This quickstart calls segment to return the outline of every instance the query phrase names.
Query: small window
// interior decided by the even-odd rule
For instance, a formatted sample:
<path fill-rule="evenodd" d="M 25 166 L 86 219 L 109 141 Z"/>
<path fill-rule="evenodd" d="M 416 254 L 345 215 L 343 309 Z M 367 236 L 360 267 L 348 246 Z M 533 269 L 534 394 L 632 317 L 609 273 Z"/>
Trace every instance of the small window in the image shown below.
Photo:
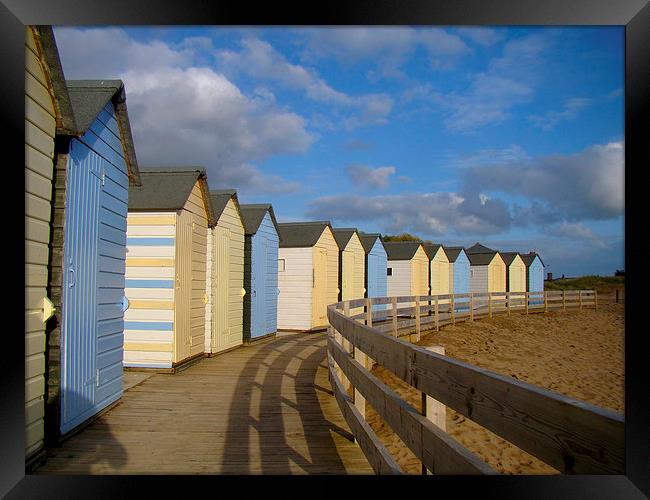
<path fill-rule="evenodd" d="M 278 272 L 284 272 L 285 270 L 285 259 L 278 259 Z"/>
<path fill-rule="evenodd" d="M 475 276 L 473 274 L 473 270 L 470 270 L 470 277 L 471 277 Z"/>
<path fill-rule="evenodd" d="M 392 268 L 388 267 L 387 270 L 387 276 L 392 276 Z"/>

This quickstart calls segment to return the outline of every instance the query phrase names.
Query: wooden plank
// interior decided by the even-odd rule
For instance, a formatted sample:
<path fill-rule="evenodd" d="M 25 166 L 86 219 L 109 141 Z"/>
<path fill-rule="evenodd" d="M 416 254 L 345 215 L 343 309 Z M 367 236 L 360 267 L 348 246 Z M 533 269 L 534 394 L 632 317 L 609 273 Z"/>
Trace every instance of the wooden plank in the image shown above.
<path fill-rule="evenodd" d="M 393 336 L 397 336 L 397 301 L 397 297 L 393 297 L 391 298 L 392 310 L 392 332 Z"/>
<path fill-rule="evenodd" d="M 442 474 L 489 474 L 494 472 L 490 467 L 457 442 L 449 435 L 430 422 L 385 384 L 366 370 L 355 360 L 349 359 L 341 347 L 331 340 L 328 343 L 328 351 L 347 376 L 392 429 L 409 448 L 424 464 L 432 472 Z"/>
<path fill-rule="evenodd" d="M 355 346 L 397 375 L 402 380 L 446 405 L 556 468 L 569 473 L 624 473 L 624 418 L 620 414 L 489 371 L 454 359 L 441 356 L 357 323 L 352 323 L 329 307 L 328 317 L 332 325 Z"/>
<path fill-rule="evenodd" d="M 389 453 L 374 432 L 361 416 L 350 400 L 336 375 L 336 371 L 333 364 L 331 355 L 328 352 L 328 362 L 330 366 L 330 378 L 333 392 L 341 411 L 355 438 L 376 474 L 403 474 L 402 470 Z"/>

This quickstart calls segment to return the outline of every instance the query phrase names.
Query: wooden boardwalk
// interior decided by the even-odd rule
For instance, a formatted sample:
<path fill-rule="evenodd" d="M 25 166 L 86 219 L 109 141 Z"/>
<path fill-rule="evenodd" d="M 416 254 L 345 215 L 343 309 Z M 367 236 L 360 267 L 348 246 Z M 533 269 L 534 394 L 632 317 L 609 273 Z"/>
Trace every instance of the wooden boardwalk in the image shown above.
<path fill-rule="evenodd" d="M 327 375 L 325 333 L 287 335 L 258 346 L 240 348 L 213 358 L 207 358 L 175 375 L 155 374 L 125 392 L 120 403 L 58 448 L 49 450 L 47 461 L 35 474 L 357 474 L 372 474 L 372 470 L 361 450 L 354 442 L 331 391 Z"/>

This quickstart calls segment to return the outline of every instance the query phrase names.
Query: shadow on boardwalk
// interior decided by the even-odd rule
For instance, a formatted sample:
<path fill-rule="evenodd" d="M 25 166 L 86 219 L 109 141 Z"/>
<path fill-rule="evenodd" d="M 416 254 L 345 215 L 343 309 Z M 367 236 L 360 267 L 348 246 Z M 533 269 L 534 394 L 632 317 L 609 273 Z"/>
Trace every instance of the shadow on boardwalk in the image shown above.
<path fill-rule="evenodd" d="M 326 365 L 326 337 L 325 333 L 286 335 L 262 344 L 238 349 L 200 362 L 174 375 L 156 374 L 125 392 L 119 404 L 57 449 L 50 451 L 48 461 L 35 473 L 95 474 L 371 474 L 372 470 L 359 447 L 355 444 L 330 390 Z"/>

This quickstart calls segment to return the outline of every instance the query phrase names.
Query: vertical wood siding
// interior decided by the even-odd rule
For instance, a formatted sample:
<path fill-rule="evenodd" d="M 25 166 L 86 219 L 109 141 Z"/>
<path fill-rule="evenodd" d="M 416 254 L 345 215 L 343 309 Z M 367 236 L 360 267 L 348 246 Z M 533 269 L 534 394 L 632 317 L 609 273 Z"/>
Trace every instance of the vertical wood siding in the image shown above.
<path fill-rule="evenodd" d="M 326 271 L 327 279 L 327 285 L 325 295 L 325 307 L 330 304 L 337 303 L 339 291 L 338 285 L 339 263 L 339 249 L 330 227 L 326 227 L 314 248 L 323 248 L 326 252 L 327 267 Z M 325 318 L 325 322 L 320 322 L 320 324 L 312 324 L 311 329 L 327 327 L 327 321 Z M 326 319 L 326 311 L 325 316 Z"/>
<path fill-rule="evenodd" d="M 177 212 L 129 212 L 127 219 L 127 239 L 126 284 L 125 293 L 130 305 L 124 316 L 125 325 L 124 338 L 124 367 L 172 368 L 174 344 L 174 327 L 176 264 L 176 234 Z"/>
<path fill-rule="evenodd" d="M 212 289 L 214 266 L 214 245 L 212 229 L 208 228 L 206 235 L 206 247 L 207 251 L 206 256 L 206 285 L 205 290 L 208 300 L 205 306 L 205 327 L 204 352 L 210 352 L 210 348 L 212 339 L 213 317 L 213 308 L 214 298 L 212 293 Z"/>
<path fill-rule="evenodd" d="M 520 256 L 516 256 L 512 263 L 508 267 L 508 281 L 507 285 L 508 291 L 515 292 L 522 292 L 526 291 L 526 266 Z"/>
<path fill-rule="evenodd" d="M 440 247 L 434 256 L 430 263 L 431 269 L 431 295 L 440 294 L 446 294 L 450 293 L 450 282 L 449 278 L 450 268 L 451 267 L 448 259 L 442 247 Z"/>
<path fill-rule="evenodd" d="M 454 293 L 461 294 L 470 292 L 470 262 L 465 252 L 461 251 L 457 257 L 455 262 L 450 265 L 450 293 Z"/>
<path fill-rule="evenodd" d="M 128 193 L 128 175 L 113 105 L 109 102 L 82 137 L 71 141 L 68 168 L 78 170 L 68 172 L 64 237 L 63 284 L 66 291 L 62 305 L 61 373 L 62 415 L 61 432 L 67 432 L 121 397 L 124 317 L 122 307 L 125 285 L 125 270 Z"/>
<path fill-rule="evenodd" d="M 212 339 L 209 352 L 214 353 L 239 345 L 243 344 L 243 299 L 242 295 L 244 272 L 244 228 L 236 206 L 232 198 L 227 204 L 212 231 L 213 237 L 213 275 L 212 290 L 213 300 L 212 309 L 213 317 Z M 217 272 L 220 256 L 226 250 L 228 254 L 227 261 L 227 278 L 225 282 L 227 292 L 219 293 L 220 289 L 224 284 L 223 275 Z M 219 245 L 218 235 L 223 234 L 224 230 L 229 232 L 228 240 L 225 245 Z M 218 303 L 219 300 L 223 301 L 227 295 L 227 304 Z M 226 329 L 219 328 L 220 324 L 228 325 Z"/>
<path fill-rule="evenodd" d="M 364 285 L 365 277 L 365 251 L 357 233 L 353 233 L 344 250 L 341 254 L 342 260 L 340 268 L 342 275 L 340 279 L 342 286 L 342 300 L 350 300 L 364 297 L 365 289 Z M 357 314 L 362 312 L 362 308 L 356 308 L 351 310 L 351 314 Z"/>
<path fill-rule="evenodd" d="M 380 240 L 378 238 L 368 254 L 367 265 L 367 290 L 366 292 L 368 297 L 383 297 L 388 294 L 387 287 L 387 257 L 386 252 Z"/>
<path fill-rule="evenodd" d="M 278 276 L 278 252 L 279 238 L 268 211 L 264 217 L 255 235 L 245 237 L 250 240 L 248 249 L 245 253 L 246 271 L 245 282 L 249 283 L 244 301 L 244 338 L 252 339 L 273 333 L 277 330 Z"/>
<path fill-rule="evenodd" d="M 506 292 L 506 265 L 501 256 L 497 253 L 491 262 L 488 267 L 488 292 Z"/>
<path fill-rule="evenodd" d="M 544 269 L 542 264 L 539 258 L 535 257 L 528 269 L 528 291 L 544 291 Z"/>
<path fill-rule="evenodd" d="M 409 295 L 427 295 L 429 291 L 429 260 L 424 249 L 420 246 L 411 260 L 411 289 Z"/>
<path fill-rule="evenodd" d="M 47 295 L 48 269 L 52 187 L 55 126 L 55 108 L 47 88 L 48 82 L 40 61 L 31 29 L 27 26 L 25 49 L 26 62 L 25 83 L 25 129 L 26 133 L 25 148 L 25 426 L 25 451 L 27 459 L 43 448 L 44 426 L 45 360 L 45 328 L 42 319 L 43 300 Z"/>
<path fill-rule="evenodd" d="M 183 212 L 190 222 L 192 229 L 191 247 L 183 247 L 177 256 L 177 260 L 184 253 L 189 253 L 191 257 L 190 269 L 191 277 L 189 336 L 189 348 L 188 357 L 194 356 L 204 352 L 205 346 L 205 318 L 206 312 L 205 303 L 207 268 L 207 248 L 208 218 L 206 205 L 201 192 L 200 181 L 197 180 L 183 208 Z M 184 359 L 179 359 L 175 362 L 182 362 Z"/>
<path fill-rule="evenodd" d="M 284 270 L 278 267 L 278 286 L 279 290 L 278 299 L 278 330 L 310 330 L 312 323 L 312 309 L 313 247 L 303 248 L 279 248 L 278 259 L 284 261 Z"/>

